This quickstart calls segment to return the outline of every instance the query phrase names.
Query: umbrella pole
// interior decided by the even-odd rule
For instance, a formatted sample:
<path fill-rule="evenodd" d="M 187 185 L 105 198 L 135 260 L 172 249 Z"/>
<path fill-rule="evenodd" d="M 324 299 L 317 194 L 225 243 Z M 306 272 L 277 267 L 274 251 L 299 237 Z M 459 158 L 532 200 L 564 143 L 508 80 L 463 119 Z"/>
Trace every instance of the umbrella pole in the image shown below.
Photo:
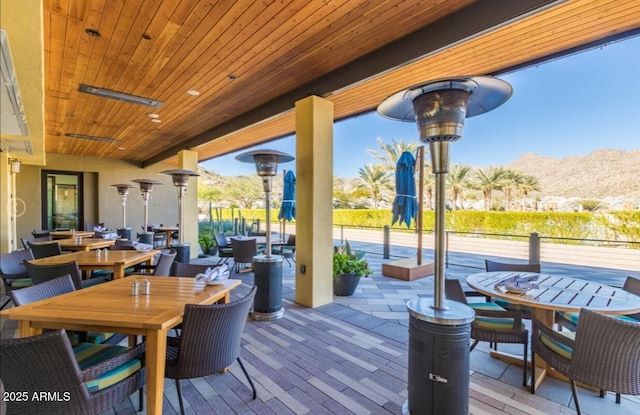
<path fill-rule="evenodd" d="M 416 167 L 419 168 L 419 177 L 418 200 L 418 209 L 416 223 L 418 236 L 417 251 L 417 265 L 422 265 L 422 256 L 423 234 L 423 213 L 424 191 L 424 146 L 419 146 L 417 150 L 417 158 Z"/>

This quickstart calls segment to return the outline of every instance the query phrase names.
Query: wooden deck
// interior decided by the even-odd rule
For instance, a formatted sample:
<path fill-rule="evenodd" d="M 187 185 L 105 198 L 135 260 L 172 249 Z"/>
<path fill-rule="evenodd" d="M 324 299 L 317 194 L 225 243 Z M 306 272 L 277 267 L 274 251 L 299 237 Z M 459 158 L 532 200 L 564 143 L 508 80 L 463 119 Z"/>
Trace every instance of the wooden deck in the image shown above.
<path fill-rule="evenodd" d="M 313 309 L 303 308 L 285 299 L 284 306 L 286 310 L 284 318 L 271 322 L 248 321 L 243 336 L 242 358 L 257 387 L 258 397 L 254 402 L 239 366 L 235 362 L 227 373 L 183 382 L 183 390 L 189 414 L 255 414 L 259 415 L 314 414 L 402 414 L 402 405 L 407 397 L 408 330 L 406 325 L 376 317 L 336 303 Z M 471 353 L 470 414 L 573 414 L 569 384 L 551 379 L 545 381 L 535 396 L 520 386 L 521 369 L 492 359 L 486 347 L 479 346 Z M 640 413 L 640 398 L 624 396 L 621 405 L 615 404 L 612 394 L 601 400 L 594 392 L 580 390 L 584 414 L 612 414 L 627 415 Z M 170 380 L 165 380 L 164 414 L 179 413 L 175 384 Z M 133 396 L 108 414 L 134 414 L 137 396 Z M 15 335 L 15 321 L 2 321 L 2 337 Z M 239 296 L 248 291 L 249 284 L 235 290 Z"/>

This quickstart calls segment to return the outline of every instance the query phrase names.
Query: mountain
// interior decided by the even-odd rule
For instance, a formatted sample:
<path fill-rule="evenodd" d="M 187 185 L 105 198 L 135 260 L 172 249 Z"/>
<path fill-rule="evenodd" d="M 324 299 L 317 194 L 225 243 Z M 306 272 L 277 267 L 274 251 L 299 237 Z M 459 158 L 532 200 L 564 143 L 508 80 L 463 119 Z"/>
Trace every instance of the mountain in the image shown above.
<path fill-rule="evenodd" d="M 588 155 L 567 157 L 560 159 L 537 155 L 530 153 L 524 155 L 503 167 L 536 176 L 539 180 L 541 189 L 540 195 L 549 196 L 572 197 L 601 199 L 607 197 L 640 197 L 640 150 L 627 151 L 610 149 L 599 149 Z"/>

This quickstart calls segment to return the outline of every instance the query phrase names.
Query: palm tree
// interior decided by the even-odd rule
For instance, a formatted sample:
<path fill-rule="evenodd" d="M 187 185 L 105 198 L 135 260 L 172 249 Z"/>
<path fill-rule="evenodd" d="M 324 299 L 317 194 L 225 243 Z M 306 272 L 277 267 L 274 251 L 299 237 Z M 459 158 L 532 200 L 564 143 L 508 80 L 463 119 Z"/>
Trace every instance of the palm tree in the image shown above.
<path fill-rule="evenodd" d="M 541 187 L 539 181 L 537 177 L 532 175 L 523 175 L 517 187 L 520 192 L 522 197 L 521 206 L 521 211 L 525 210 L 526 204 L 526 199 L 529 193 L 533 191 L 541 191 Z"/>
<path fill-rule="evenodd" d="M 502 182 L 502 189 L 504 193 L 505 197 L 505 211 L 510 211 L 511 199 L 511 194 L 513 189 L 518 187 L 519 182 L 523 179 L 523 173 L 513 170 L 507 169 L 503 171 Z"/>
<path fill-rule="evenodd" d="M 368 191 L 372 199 L 374 209 L 378 209 L 378 203 L 384 192 L 392 190 L 392 186 L 391 173 L 387 171 L 383 165 L 374 165 L 369 163 L 359 169 L 359 177 L 361 184 L 357 187 L 362 190 Z"/>
<path fill-rule="evenodd" d="M 415 154 L 417 146 L 415 142 L 408 143 L 402 140 L 399 141 L 393 140 L 391 144 L 386 144 L 380 136 L 376 140 L 381 150 L 381 152 L 371 149 L 366 149 L 366 152 L 374 158 L 374 161 L 378 161 L 387 172 L 395 172 L 397 162 L 404 151 L 408 151 Z"/>
<path fill-rule="evenodd" d="M 474 187 L 482 191 L 484 198 L 484 210 L 491 210 L 492 202 L 492 191 L 501 189 L 502 185 L 502 178 L 504 171 L 503 167 L 489 166 L 489 167 L 477 170 L 475 176 L 475 180 Z"/>
<path fill-rule="evenodd" d="M 459 209 L 463 209 L 463 191 L 469 188 L 470 184 L 470 179 L 468 175 L 472 167 L 465 165 L 453 164 L 446 178 L 448 187 L 452 190 L 453 210 L 457 208 L 459 198 Z"/>

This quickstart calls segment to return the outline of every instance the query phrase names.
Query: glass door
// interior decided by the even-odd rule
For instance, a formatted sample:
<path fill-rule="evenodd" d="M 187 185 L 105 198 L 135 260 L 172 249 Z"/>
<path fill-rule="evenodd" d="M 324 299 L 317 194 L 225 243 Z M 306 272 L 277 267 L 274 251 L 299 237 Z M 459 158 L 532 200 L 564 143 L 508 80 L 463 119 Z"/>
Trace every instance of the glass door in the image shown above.
<path fill-rule="evenodd" d="M 78 229 L 83 229 L 83 177 L 82 173 L 73 172 L 42 170 L 42 198 L 43 202 L 42 217 L 43 229 L 57 230 Z"/>

